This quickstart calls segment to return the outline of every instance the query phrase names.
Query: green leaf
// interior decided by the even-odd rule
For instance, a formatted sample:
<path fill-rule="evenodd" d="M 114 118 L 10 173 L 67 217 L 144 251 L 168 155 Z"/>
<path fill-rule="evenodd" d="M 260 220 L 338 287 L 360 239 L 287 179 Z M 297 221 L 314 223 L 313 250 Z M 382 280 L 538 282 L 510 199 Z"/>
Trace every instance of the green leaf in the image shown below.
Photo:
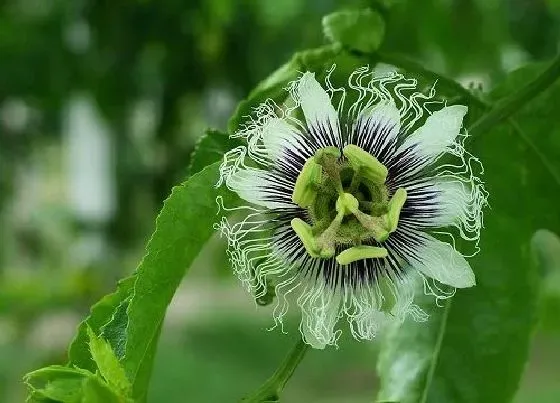
<path fill-rule="evenodd" d="M 241 101 L 228 123 L 228 131 L 232 133 L 236 132 L 251 114 L 254 108 L 269 98 L 279 104 L 283 103 L 289 95 L 287 89 L 288 84 L 298 78 L 302 72 L 307 70 L 321 72 L 325 69 L 323 67 L 332 65 L 335 58 L 341 51 L 340 45 L 335 44 L 296 53 L 291 60 L 275 71 L 267 78 L 260 83 L 256 87 L 245 100 Z"/>
<path fill-rule="evenodd" d="M 541 270 L 543 276 L 560 276 L 560 237 L 551 231 L 544 229 L 539 229 L 533 236 L 531 240 L 531 247 L 536 260 Z M 556 281 L 552 283 L 558 286 L 560 295 L 560 281 Z"/>
<path fill-rule="evenodd" d="M 133 401 L 116 394 L 112 389 L 108 388 L 106 383 L 101 380 L 98 376 L 91 376 L 83 380 L 82 387 L 83 391 L 82 393 L 83 397 L 80 403 L 133 403 Z"/>
<path fill-rule="evenodd" d="M 144 399 L 147 391 L 149 374 L 156 344 L 167 307 L 171 300 L 186 271 L 203 246 L 213 233 L 213 224 L 217 219 L 217 211 L 216 196 L 222 196 L 226 205 L 231 204 L 236 196 L 222 188 L 218 189 L 214 186 L 218 178 L 219 163 L 214 163 L 193 176 L 183 184 L 174 188 L 171 195 L 166 201 L 156 221 L 156 229 L 147 246 L 147 253 L 137 270 L 133 296 L 128 307 L 128 319 L 126 351 L 123 361 L 126 373 L 133 385 L 133 399 Z M 141 376 L 143 370 L 146 374 Z"/>
<path fill-rule="evenodd" d="M 29 400 L 38 402 L 45 401 L 53 401 L 65 403 L 79 403 L 82 395 L 82 383 L 86 376 L 94 375 L 87 371 L 59 366 L 50 366 L 30 373 L 25 376 L 24 381 L 30 391 Z"/>
<path fill-rule="evenodd" d="M 99 376 L 89 371 L 76 368 L 71 368 L 60 366 L 52 366 L 28 373 L 25 377 L 24 380 L 30 390 L 28 401 L 32 402 L 85 403 L 124 403 L 130 401 L 119 393 L 111 390 L 107 383 L 102 380 Z"/>
<path fill-rule="evenodd" d="M 88 332 L 91 355 L 96 363 L 100 373 L 107 383 L 116 389 L 122 395 L 128 396 L 131 390 L 131 385 L 119 361 L 108 342 L 102 338 L 97 336 L 89 327 Z"/>
<path fill-rule="evenodd" d="M 251 92 L 247 98 L 239 103 L 234 113 L 228 123 L 228 129 L 229 133 L 235 133 L 252 113 L 254 108 L 266 100 L 271 99 L 281 103 L 286 99 L 287 93 L 284 89 L 289 83 L 297 78 L 302 67 L 296 54 L 292 59 L 274 72 L 267 78 L 257 85 L 257 87 Z"/>
<path fill-rule="evenodd" d="M 428 323 L 418 323 L 408 320 L 400 328 L 391 330 L 383 344 L 378 365 L 381 382 L 380 398 L 398 400 L 403 403 L 435 403 L 446 402 L 469 403 L 501 403 L 510 402 L 515 392 L 527 358 L 530 341 L 537 317 L 537 309 L 541 280 L 531 258 L 530 243 L 532 234 L 539 228 L 547 228 L 557 232 L 560 228 L 560 219 L 556 202 L 560 193 L 560 183 L 557 178 L 560 171 L 559 145 L 560 127 L 555 118 L 555 107 L 560 101 L 560 86 L 556 83 L 552 88 L 524 107 L 516 116 L 519 124 L 504 124 L 472 140 L 468 150 L 483 161 L 490 206 L 486 212 L 480 253 L 470 261 L 477 277 L 477 285 L 471 289 L 458 290 L 456 296 L 443 302 L 443 308 L 430 308 L 431 314 Z M 515 74 L 493 93 L 494 97 L 511 92 L 531 79 L 538 68 L 532 67 Z M 423 305 L 428 309 L 434 302 Z"/>
<path fill-rule="evenodd" d="M 104 333 L 104 337 L 108 340 L 118 357 L 122 357 L 119 351 L 124 349 L 124 344 L 126 335 L 125 332 L 127 321 L 127 317 L 122 317 L 123 306 L 126 314 L 126 307 L 132 295 L 135 277 L 130 277 L 120 281 L 117 290 L 113 293 L 105 296 L 98 302 L 92 306 L 90 314 L 80 325 L 76 336 L 72 342 L 69 349 L 69 365 L 76 366 L 94 372 L 97 367 L 91 355 L 89 344 L 89 338 L 87 332 L 88 327 L 97 334 Z M 122 315 L 116 315 L 118 311 Z"/>
<path fill-rule="evenodd" d="M 191 163 L 188 171 L 190 176 L 202 170 L 204 167 L 222 159 L 224 153 L 242 144 L 242 142 L 238 139 L 231 139 L 228 135 L 217 130 L 208 129 L 205 133 L 199 140 L 196 145 L 191 158 Z"/>
<path fill-rule="evenodd" d="M 133 397 L 141 402 L 145 398 L 162 323 L 166 309 L 176 289 L 190 264 L 213 232 L 213 224 L 217 217 L 216 196 L 222 196 L 227 206 L 236 196 L 224 189 L 215 189 L 214 185 L 218 178 L 219 163 L 214 163 L 193 176 L 183 184 L 174 188 L 156 221 L 156 229 L 147 247 L 147 253 L 134 275 L 120 282 L 116 292 L 106 296 L 93 307 L 90 315 L 80 326 L 77 335 L 70 348 L 70 364 L 93 371 L 97 368 L 89 348 L 88 325 L 95 334 L 101 334 L 114 352 L 115 358 L 121 359 L 126 374 L 132 385 Z"/>
<path fill-rule="evenodd" d="M 324 36 L 332 42 L 341 44 L 346 48 L 368 53 L 377 50 L 381 44 L 383 40 L 385 32 L 385 24 L 383 18 L 376 12 L 367 8 L 366 10 L 348 10 L 335 12 L 324 17 L 322 21 Z"/>

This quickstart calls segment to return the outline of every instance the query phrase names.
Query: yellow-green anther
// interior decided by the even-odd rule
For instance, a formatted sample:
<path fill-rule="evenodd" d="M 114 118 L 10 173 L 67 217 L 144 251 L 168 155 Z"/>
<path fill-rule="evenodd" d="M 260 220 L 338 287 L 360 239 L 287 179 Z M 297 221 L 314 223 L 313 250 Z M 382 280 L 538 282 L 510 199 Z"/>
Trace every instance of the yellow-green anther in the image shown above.
<path fill-rule="evenodd" d="M 407 197 L 407 191 L 403 188 L 399 188 L 390 200 L 388 204 L 388 210 L 387 214 L 389 227 L 389 232 L 394 232 L 397 228 L 400 214 L 403 206 L 406 201 Z"/>
<path fill-rule="evenodd" d="M 316 162 L 314 157 L 310 157 L 305 163 L 302 170 L 296 180 L 292 197 L 293 202 L 303 208 L 309 207 L 314 201 L 317 194 L 317 190 L 316 187 L 321 183 L 322 175 L 322 167 Z"/>
<path fill-rule="evenodd" d="M 372 155 L 355 145 L 349 144 L 343 148 L 343 153 L 346 157 L 355 171 L 359 171 L 362 176 L 378 184 L 384 184 L 387 177 L 388 172 L 387 168 Z"/>
<path fill-rule="evenodd" d="M 372 258 L 382 258 L 386 257 L 388 253 L 386 249 L 378 247 L 362 245 L 363 246 L 355 246 L 345 250 L 339 254 L 336 258 L 337 262 L 341 265 L 347 265 L 355 261 Z"/>
<path fill-rule="evenodd" d="M 313 235 L 311 226 L 301 219 L 299 218 L 295 218 L 291 220 L 291 225 L 296 234 L 300 239 L 309 255 L 316 258 L 320 257 L 319 251 L 317 247 L 316 241 Z"/>
<path fill-rule="evenodd" d="M 358 210 L 359 202 L 352 194 L 348 193 L 343 193 L 337 199 L 335 207 L 337 212 L 346 215 L 350 214 Z"/>

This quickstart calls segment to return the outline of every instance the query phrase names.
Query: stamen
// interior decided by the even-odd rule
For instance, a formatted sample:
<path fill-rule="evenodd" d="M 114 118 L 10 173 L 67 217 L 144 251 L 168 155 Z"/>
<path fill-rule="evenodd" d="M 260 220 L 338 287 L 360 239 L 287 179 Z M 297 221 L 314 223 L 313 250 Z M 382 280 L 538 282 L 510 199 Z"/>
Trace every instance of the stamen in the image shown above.
<path fill-rule="evenodd" d="M 306 250 L 311 257 L 318 258 L 320 257 L 317 246 L 316 241 L 312 233 L 312 228 L 306 222 L 299 218 L 295 218 L 291 220 L 291 225 L 296 234 L 302 242 Z"/>
<path fill-rule="evenodd" d="M 350 163 L 340 160 L 341 154 L 337 147 L 326 147 L 318 150 L 313 157 L 309 158 L 297 178 L 292 199 L 301 207 L 310 209 L 313 224 L 311 225 L 300 219 L 293 219 L 291 224 L 310 256 L 317 258 L 330 258 L 334 256 L 337 245 L 351 243 L 351 247 L 346 254 L 341 255 L 342 261 L 349 262 L 370 256 L 377 257 L 382 256 L 384 248 L 372 249 L 367 246 L 362 247 L 361 242 L 370 238 L 383 243 L 397 227 L 400 212 L 406 200 L 406 191 L 400 188 L 389 202 L 387 201 L 385 180 L 389 171 L 377 159 L 356 145 L 348 145 L 342 150 Z M 352 182 L 344 188 L 340 172 L 344 172 L 345 180 L 350 179 L 348 171 L 342 171 L 352 167 Z M 357 189 L 363 184 L 369 189 L 368 200 L 362 200 L 365 194 Z M 333 194 L 339 193 L 336 202 L 331 206 Z M 347 215 L 353 215 L 356 220 L 350 219 L 342 222 Z M 337 214 L 330 210 L 333 206 Z"/>
<path fill-rule="evenodd" d="M 329 178 L 339 194 L 341 194 L 344 192 L 340 175 L 340 171 L 339 167 L 338 160 L 341 156 L 340 151 L 337 147 L 331 146 L 317 150 L 315 154 L 315 158 L 322 167 L 325 173 Z"/>
<path fill-rule="evenodd" d="M 297 177 L 292 196 L 292 200 L 298 205 L 303 208 L 306 208 L 312 205 L 317 194 L 317 186 L 320 185 L 322 178 L 322 166 L 317 163 L 314 157 L 310 157 L 305 163 L 300 174 Z"/>
<path fill-rule="evenodd" d="M 349 161 L 355 171 L 359 171 L 361 175 L 362 175 L 373 182 L 379 184 L 384 184 L 388 174 L 388 169 L 372 155 L 355 145 L 349 144 L 343 148 L 343 153 Z"/>
<path fill-rule="evenodd" d="M 388 219 L 389 229 L 390 232 L 394 232 L 397 228 L 401 210 L 405 203 L 407 198 L 407 191 L 403 188 L 399 188 L 390 200 L 388 206 L 388 211 L 387 215 Z"/>
<path fill-rule="evenodd" d="M 382 258 L 387 257 L 388 253 L 386 249 L 381 247 L 367 246 L 364 245 L 360 246 L 355 246 L 345 250 L 339 254 L 336 258 L 337 262 L 342 265 L 347 265 L 355 261 L 372 258 Z"/>

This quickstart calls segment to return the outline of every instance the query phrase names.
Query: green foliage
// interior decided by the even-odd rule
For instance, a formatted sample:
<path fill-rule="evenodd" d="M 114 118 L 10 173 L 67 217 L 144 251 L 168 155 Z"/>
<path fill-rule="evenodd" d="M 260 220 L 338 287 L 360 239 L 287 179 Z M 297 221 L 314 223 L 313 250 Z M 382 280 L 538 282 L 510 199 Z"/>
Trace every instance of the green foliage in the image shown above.
<path fill-rule="evenodd" d="M 541 191 L 559 192 L 557 177 L 560 168 L 557 147 L 552 144 L 558 138 L 550 128 L 546 131 L 544 126 L 554 118 L 553 105 L 559 101 L 560 92 L 550 90 L 523 108 L 515 117 L 520 123 L 506 123 L 472 140 L 470 147 L 483 162 L 492 211 L 486 217 L 480 253 L 471 260 L 477 277 L 477 286 L 468 290 L 462 290 L 454 298 L 444 302 L 444 308 L 433 310 L 428 325 L 408 322 L 389 336 L 380 356 L 379 369 L 382 381 L 380 396 L 399 399 L 405 402 L 509 402 L 517 388 L 527 357 L 530 340 L 536 322 L 540 285 L 539 274 L 531 259 L 529 242 L 533 233 L 543 227 L 559 230 L 560 226 L 555 199 Z M 529 67 L 515 73 L 490 95 L 495 99 L 511 92 L 534 77 L 535 67 Z M 500 373 L 500 381 L 496 382 L 496 373 Z M 521 212 L 519 206 L 528 206 Z"/>
<path fill-rule="evenodd" d="M 127 374 L 133 386 L 133 398 L 143 399 L 147 391 L 149 375 L 159 334 L 166 309 L 186 271 L 200 250 L 213 233 L 213 224 L 216 219 L 216 197 L 221 196 L 227 205 L 234 196 L 223 189 L 217 190 L 214 185 L 218 175 L 218 163 L 214 163 L 193 176 L 183 184 L 174 188 L 156 221 L 156 229 L 146 248 L 147 252 L 136 272 L 136 279 L 132 298 L 128 306 L 128 325 L 126 331 L 126 348 L 123 363 Z"/>
<path fill-rule="evenodd" d="M 189 175 L 192 175 L 200 171 L 208 165 L 220 160 L 225 152 L 241 144 L 240 139 L 231 139 L 228 135 L 217 130 L 208 129 L 205 133 L 198 141 L 191 158 L 191 163 L 189 167 Z"/>
<path fill-rule="evenodd" d="M 75 371 L 80 374 L 89 374 L 97 368 L 113 387 L 123 393 L 132 388 L 132 398 L 140 401 L 145 399 L 157 343 L 166 309 L 175 291 L 189 266 L 213 232 L 213 224 L 216 219 L 216 197 L 221 196 L 227 205 L 234 196 L 227 191 L 215 189 L 214 184 L 218 176 L 218 163 L 214 163 L 193 176 L 183 184 L 174 188 L 156 221 L 156 229 L 146 248 L 147 253 L 133 276 L 121 282 L 116 292 L 105 297 L 93 306 L 91 314 L 82 324 L 70 349 L 70 363 L 83 368 Z M 87 375 L 89 393 L 94 393 L 97 387 L 94 381 L 90 381 L 91 376 Z M 58 375 L 68 372 L 48 371 L 49 379 L 54 382 Z M 35 372 L 28 375 L 30 381 L 45 373 Z M 109 336 L 108 341 L 98 338 L 98 333 Z M 124 354 L 118 354 L 124 345 Z M 125 372 L 121 372 L 121 363 Z"/>
<path fill-rule="evenodd" d="M 339 54 L 341 50 L 339 45 L 335 44 L 316 49 L 295 53 L 291 60 L 275 71 L 269 76 L 255 87 L 246 99 L 240 102 L 235 112 L 230 119 L 228 123 L 228 132 L 233 133 L 240 128 L 240 127 L 251 114 L 256 106 L 268 99 L 275 101 L 281 105 L 286 99 L 287 95 L 286 87 L 289 83 L 299 77 L 300 73 L 307 70 L 314 71 L 321 71 L 323 66 L 328 63 L 332 64 L 335 57 Z"/>
<path fill-rule="evenodd" d="M 324 17 L 322 22 L 324 34 L 326 38 L 333 42 L 342 44 L 345 47 L 363 52 L 372 52 L 378 49 L 383 40 L 385 29 L 385 23 L 382 17 L 377 13 L 368 9 L 366 10 L 353 10 L 339 11 Z"/>
<path fill-rule="evenodd" d="M 89 327 L 88 329 L 89 343 L 92 356 L 97 365 L 100 374 L 108 383 L 112 387 L 123 395 L 128 396 L 131 391 L 131 386 L 121 365 L 110 345 L 107 341 L 102 338 L 97 336 Z"/>
<path fill-rule="evenodd" d="M 560 96 L 560 82 L 524 107 L 511 119 L 471 139 L 466 148 L 483 162 L 491 210 L 486 214 L 480 253 L 470 260 L 477 278 L 477 285 L 435 305 L 430 295 L 416 300 L 431 315 L 427 323 L 407 322 L 389 330 L 382 344 L 378 368 L 380 380 L 379 403 L 503 403 L 510 402 L 517 388 L 536 323 L 543 273 L 557 281 L 559 219 L 557 201 L 560 190 L 560 126 L 554 125 Z M 237 196 L 214 187 L 223 153 L 242 143 L 218 130 L 208 130 L 199 140 L 190 160 L 188 181 L 173 188 L 156 221 L 155 230 L 146 247 L 146 254 L 133 275 L 120 281 L 116 291 L 97 302 L 80 326 L 69 350 L 69 366 L 51 366 L 29 373 L 25 378 L 31 402 L 91 403 L 126 403 L 146 401 L 160 333 L 168 304 L 196 256 L 211 237 L 216 216 L 216 197 L 223 197 L 227 206 Z M 493 78 L 504 75 L 498 62 L 507 39 L 495 26 L 507 24 L 503 13 L 492 19 L 472 2 L 403 2 L 379 0 L 369 4 L 380 10 L 343 10 L 326 15 L 322 21 L 324 34 L 330 45 L 298 52 L 257 86 L 239 104 L 228 123 L 229 135 L 239 129 L 257 105 L 268 99 L 282 106 L 287 100 L 286 87 L 305 71 L 315 72 L 320 80 L 334 64 L 333 82 L 346 82 L 351 71 L 364 64 L 391 63 L 419 80 L 420 85 L 429 88 L 437 81 L 436 92 L 450 104 L 461 103 L 470 106 L 467 126 L 542 72 L 542 64 L 531 65 L 512 73 L 482 101 L 455 81 L 428 70 L 425 65 L 440 63 L 441 69 L 460 74 L 466 66 L 484 69 Z M 222 54 L 242 90 L 248 90 L 260 75 L 241 66 L 251 62 L 237 63 L 238 54 L 249 47 L 230 26 L 236 11 L 232 3 L 216 1 L 189 11 L 174 1 L 142 35 L 129 35 L 123 20 L 136 22 L 159 8 L 157 2 L 142 1 L 121 15 L 94 2 L 87 18 L 100 34 L 93 52 L 103 61 L 92 72 L 80 74 L 80 82 L 90 82 L 105 113 L 119 129 L 126 126 L 122 120 L 131 103 L 145 96 L 133 83 L 139 81 L 147 94 L 154 91 L 150 80 L 139 79 L 140 71 L 164 70 L 161 117 L 155 135 L 171 159 L 155 180 L 166 194 L 179 166 L 184 169 L 187 152 L 176 147 L 179 102 L 185 94 L 201 92 L 205 85 L 223 72 L 215 66 Z M 550 55 L 556 23 L 541 5 L 535 5 L 531 14 L 544 28 L 533 34 L 530 21 L 508 21 L 519 30 L 511 36 L 533 55 Z M 275 12 L 276 3 L 267 2 L 247 13 L 249 21 L 264 19 L 276 27 L 269 37 L 304 36 L 305 24 L 286 22 L 306 6 L 293 1 L 280 13 Z M 269 44 L 265 34 L 251 51 L 268 61 Z M 118 139 L 120 171 L 131 155 L 125 140 Z M 437 55 L 421 63 L 388 52 L 391 48 L 408 55 Z M 133 64 L 148 52 L 162 53 L 155 61 Z M 282 387 L 301 358 L 287 362 Z M 56 40 L 58 61 L 72 59 Z M 18 45 L 9 48 L 23 49 L 17 36 L 5 35 L 1 39 Z M 69 92 L 70 75 L 60 75 L 61 88 Z M 45 52 L 41 35 L 34 35 L 33 47 Z M 272 52 L 277 61 L 293 50 L 293 43 L 283 52 Z M 191 11 L 199 14 L 204 23 L 191 24 Z M 275 382 L 270 389 L 263 396 L 275 396 L 280 389 Z M 122 189 L 122 198 L 132 200 L 131 187 Z M 59 109 L 61 98 L 49 103 L 48 111 Z M 9 70 L 21 74 L 17 63 L 9 63 Z M 14 94 L 34 91 L 28 84 Z M 137 183 L 130 175 L 119 184 Z M 163 29 L 170 18 L 175 22 L 169 31 Z M 119 55 L 110 65 L 104 63 L 112 54 Z M 467 44 L 473 50 L 466 59 L 463 54 Z M 266 71 L 271 66 L 262 64 L 255 71 Z M 472 31 L 473 22 L 480 22 L 480 29 Z M 189 52 L 182 52 L 185 37 Z M 109 81 L 102 74 L 106 70 L 111 72 Z M 543 271 L 539 273 L 532 251 Z M 113 21 L 103 30 L 105 20 Z M 216 19 L 205 18 L 206 11 Z M 511 9 L 520 13 L 519 4 Z M 113 35 L 119 38 L 112 47 Z"/>
<path fill-rule="evenodd" d="M 129 277 L 120 281 L 116 291 L 103 297 L 101 300 L 92 306 L 90 315 L 80 324 L 77 335 L 72 342 L 69 349 L 69 361 L 70 365 L 76 366 L 84 369 L 95 370 L 95 363 L 90 351 L 88 330 L 92 330 L 95 334 L 102 334 L 104 330 L 111 333 L 110 337 L 106 334 L 104 335 L 118 356 L 122 357 L 120 345 L 123 343 L 127 320 L 114 314 L 120 312 L 119 307 L 126 307 L 131 297 L 135 279 L 135 277 Z M 119 325 L 115 324 L 115 319 L 119 319 Z M 107 326 L 110 322 L 112 326 Z"/>
<path fill-rule="evenodd" d="M 131 386 L 119 362 L 107 341 L 95 335 L 92 330 L 88 329 L 90 352 L 94 358 L 98 369 L 95 373 L 76 367 L 72 368 L 59 366 L 52 366 L 29 373 L 24 380 L 30 390 L 28 401 L 38 403 L 42 402 L 71 403 L 134 403 L 130 398 Z"/>

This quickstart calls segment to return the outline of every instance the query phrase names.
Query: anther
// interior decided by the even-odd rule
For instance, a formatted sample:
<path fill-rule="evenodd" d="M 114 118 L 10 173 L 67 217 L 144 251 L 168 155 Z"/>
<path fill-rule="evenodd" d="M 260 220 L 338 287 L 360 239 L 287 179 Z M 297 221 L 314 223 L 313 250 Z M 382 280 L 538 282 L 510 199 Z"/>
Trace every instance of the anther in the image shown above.
<path fill-rule="evenodd" d="M 299 218 L 295 218 L 291 220 L 291 225 L 296 234 L 302 242 L 304 247 L 310 256 L 316 258 L 320 257 L 320 254 L 314 236 L 313 236 L 311 227 L 306 222 Z"/>
<path fill-rule="evenodd" d="M 341 265 L 347 265 L 355 261 L 366 259 L 375 258 L 382 258 L 387 257 L 388 253 L 386 249 L 381 247 L 377 247 L 371 246 L 364 245 L 360 246 L 355 246 L 345 250 L 339 254 L 336 258 L 337 262 Z"/>
<path fill-rule="evenodd" d="M 355 145 L 350 144 L 344 147 L 343 152 L 354 170 L 359 172 L 362 176 L 377 184 L 384 184 L 388 174 L 388 169 L 372 155 Z"/>
<path fill-rule="evenodd" d="M 305 163 L 302 170 L 296 180 L 292 197 L 293 202 L 302 208 L 306 208 L 312 205 L 317 194 L 317 186 L 320 185 L 322 178 L 322 167 L 316 162 L 314 157 L 310 157 Z"/>
<path fill-rule="evenodd" d="M 407 191 L 403 188 L 399 188 L 390 200 L 388 204 L 388 210 L 387 214 L 389 229 L 390 232 L 394 232 L 397 228 L 400 215 L 403 206 L 406 201 L 407 197 Z"/>

